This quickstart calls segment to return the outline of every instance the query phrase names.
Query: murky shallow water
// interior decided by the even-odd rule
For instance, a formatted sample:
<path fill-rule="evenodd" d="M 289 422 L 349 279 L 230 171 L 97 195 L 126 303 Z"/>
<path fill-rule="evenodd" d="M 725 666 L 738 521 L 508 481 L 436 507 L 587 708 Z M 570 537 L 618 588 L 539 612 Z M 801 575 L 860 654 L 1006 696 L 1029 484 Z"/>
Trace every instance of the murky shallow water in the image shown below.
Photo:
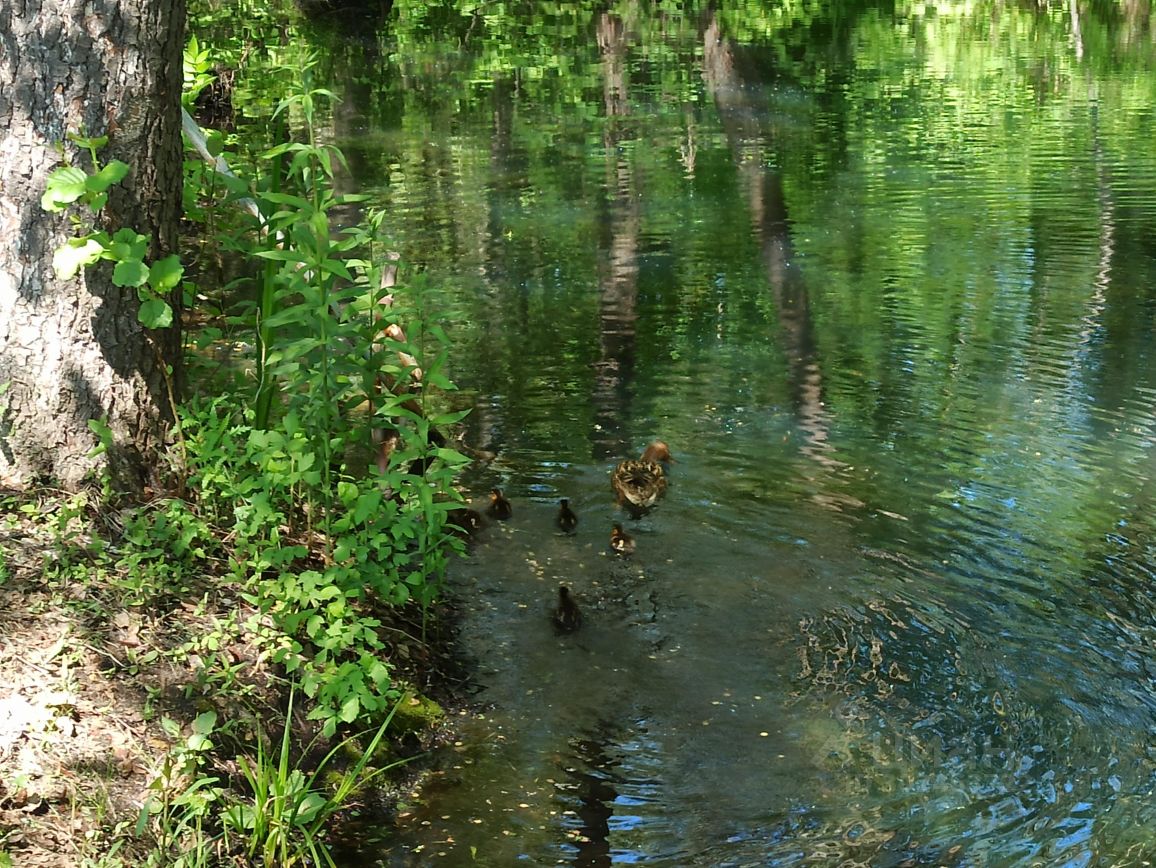
<path fill-rule="evenodd" d="M 468 729 L 381 858 L 384 864 L 751 866 L 756 865 L 1133 865 L 1156 856 L 1156 604 L 1153 595 L 1153 444 L 1156 439 L 1156 162 L 1152 31 L 1146 17 L 1101 21 L 1057 10 L 986 9 L 957 17 L 856 9 L 830 19 L 748 14 L 632 21 L 560 7 L 559 51 L 586 79 L 579 98 L 534 65 L 532 27 L 509 47 L 514 64 L 481 64 L 495 45 L 463 25 L 458 55 L 401 51 L 391 59 L 392 97 L 359 106 L 374 136 L 343 139 L 370 192 L 391 207 L 400 250 L 450 317 L 454 376 L 474 405 L 467 441 L 497 455 L 465 480 L 477 496 L 500 484 L 515 502 L 514 519 L 490 527 L 451 579 L 469 609 L 465 636 L 490 711 Z M 644 520 L 626 523 L 639 548 L 628 560 L 609 553 L 610 467 L 661 435 L 677 455 L 668 497 Z M 574 588 L 586 620 L 576 635 L 556 636 L 547 614 L 560 582 Z M 573 537 L 554 530 L 556 500 L 570 497 L 582 520 Z"/>

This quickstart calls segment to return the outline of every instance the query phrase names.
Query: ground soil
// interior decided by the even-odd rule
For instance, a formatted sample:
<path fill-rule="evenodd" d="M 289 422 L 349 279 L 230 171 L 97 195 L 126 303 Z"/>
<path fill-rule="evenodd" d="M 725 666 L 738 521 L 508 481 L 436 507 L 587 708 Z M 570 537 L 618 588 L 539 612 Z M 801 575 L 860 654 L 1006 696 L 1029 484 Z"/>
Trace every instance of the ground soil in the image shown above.
<path fill-rule="evenodd" d="M 224 588 L 149 608 L 127 606 L 111 590 L 93 583 L 69 584 L 45 568 L 62 555 L 44 521 L 14 511 L 11 496 L 0 500 L 0 867 L 113 866 L 142 864 L 145 841 L 132 835 L 143 807 L 161 785 L 163 760 L 171 746 L 190 732 L 189 724 L 203 709 L 236 716 L 242 708 L 221 706 L 239 699 L 251 721 L 266 716 L 279 727 L 284 719 L 284 682 L 262 660 L 243 634 L 218 652 L 237 673 L 237 696 L 206 695 L 202 675 L 205 661 L 194 654 L 181 659 L 163 653 L 226 619 L 244 620 L 244 604 Z M 466 677 L 453 649 L 453 631 L 448 614 L 430 642 L 413 639 L 415 629 L 402 612 L 392 628 L 395 671 L 402 671 L 422 691 L 460 714 Z M 399 735 L 395 750 L 412 755 L 451 735 L 448 723 L 433 730 Z M 411 790 L 422 767 L 420 763 L 404 766 L 408 780 L 393 780 L 393 791 Z M 303 741 L 315 734 L 298 708 L 296 735 Z M 166 715 L 181 726 L 176 740 L 160 726 Z M 230 781 L 230 760 L 221 757 L 216 771 Z M 379 793 L 370 801 L 387 813 L 390 801 Z M 84 550 L 85 534 L 78 535 L 80 546 L 65 556 Z"/>

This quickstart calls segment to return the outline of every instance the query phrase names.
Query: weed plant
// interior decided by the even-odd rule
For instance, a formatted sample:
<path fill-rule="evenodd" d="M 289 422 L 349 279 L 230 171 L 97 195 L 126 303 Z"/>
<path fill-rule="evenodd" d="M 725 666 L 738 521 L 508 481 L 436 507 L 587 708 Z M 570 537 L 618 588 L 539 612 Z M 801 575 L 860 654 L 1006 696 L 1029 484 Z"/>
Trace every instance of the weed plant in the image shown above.
<path fill-rule="evenodd" d="M 443 372 L 447 351 L 445 333 L 417 318 L 421 303 L 386 304 L 380 269 L 388 253 L 378 239 L 382 216 L 371 214 L 362 226 L 333 227 L 329 212 L 352 201 L 333 194 L 333 173 L 340 152 L 316 141 L 316 103 L 331 96 L 304 83 L 277 108 L 305 139 L 275 146 L 264 154 L 267 166 L 285 167 L 284 185 L 261 181 L 253 185 L 264 221 L 249 237 L 252 254 L 263 261 L 257 304 L 247 310 L 254 333 L 256 387 L 248 402 L 229 395 L 191 402 L 180 416 L 189 464 L 183 468 L 201 514 L 230 540 L 229 569 L 263 624 L 274 623 L 278 634 L 269 653 L 296 677 L 328 735 L 340 724 L 379 714 L 395 698 L 380 639 L 379 608 L 416 599 L 425 611 L 436 599 L 448 560 L 459 544 L 445 529 L 447 511 L 460 503 L 451 482 L 463 460 L 438 434 L 464 415 L 439 411 L 429 390 L 454 388 Z M 381 442 L 394 446 L 387 454 L 380 451 Z M 398 310 L 408 312 L 403 328 Z"/>

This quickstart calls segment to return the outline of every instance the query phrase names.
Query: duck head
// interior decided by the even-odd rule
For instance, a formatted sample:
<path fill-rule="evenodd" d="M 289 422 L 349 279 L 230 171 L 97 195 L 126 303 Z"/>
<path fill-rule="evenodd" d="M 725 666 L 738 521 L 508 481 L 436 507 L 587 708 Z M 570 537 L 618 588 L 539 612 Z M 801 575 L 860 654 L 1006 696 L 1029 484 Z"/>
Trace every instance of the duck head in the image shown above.
<path fill-rule="evenodd" d="M 646 447 L 641 457 L 643 461 L 658 463 L 666 463 L 675 461 L 667 443 L 661 440 L 656 440 Z"/>

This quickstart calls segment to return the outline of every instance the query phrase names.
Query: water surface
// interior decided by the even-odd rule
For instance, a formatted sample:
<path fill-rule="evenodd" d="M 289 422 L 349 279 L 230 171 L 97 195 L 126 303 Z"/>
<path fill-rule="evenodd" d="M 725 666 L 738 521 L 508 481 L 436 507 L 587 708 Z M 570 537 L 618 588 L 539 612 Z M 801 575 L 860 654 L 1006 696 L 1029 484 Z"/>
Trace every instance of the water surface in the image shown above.
<path fill-rule="evenodd" d="M 452 374 L 471 407 L 466 444 L 494 454 L 464 479 L 478 502 L 497 484 L 514 500 L 514 519 L 490 526 L 450 581 L 467 608 L 464 636 L 488 710 L 437 763 L 438 772 L 380 859 L 384 865 L 1127 865 L 1155 855 L 1156 611 L 1152 589 L 1156 270 L 1156 30 L 1142 9 L 1032 7 L 819 6 L 802 17 L 739 6 L 732 12 L 586 12 L 560 3 L 490 18 L 439 7 L 390 19 L 374 41 L 350 44 L 331 71 L 348 99 L 333 130 L 364 190 L 388 210 L 415 309 L 448 310 Z M 668 496 L 637 522 L 615 509 L 607 472 L 660 435 L 676 452 Z M 547 613 L 560 582 L 574 589 L 586 619 L 576 635 L 555 636 Z M 638 539 L 633 558 L 612 556 L 606 542 L 616 519 Z M 552 516 L 564 495 L 582 517 L 575 536 L 557 533 Z"/>

